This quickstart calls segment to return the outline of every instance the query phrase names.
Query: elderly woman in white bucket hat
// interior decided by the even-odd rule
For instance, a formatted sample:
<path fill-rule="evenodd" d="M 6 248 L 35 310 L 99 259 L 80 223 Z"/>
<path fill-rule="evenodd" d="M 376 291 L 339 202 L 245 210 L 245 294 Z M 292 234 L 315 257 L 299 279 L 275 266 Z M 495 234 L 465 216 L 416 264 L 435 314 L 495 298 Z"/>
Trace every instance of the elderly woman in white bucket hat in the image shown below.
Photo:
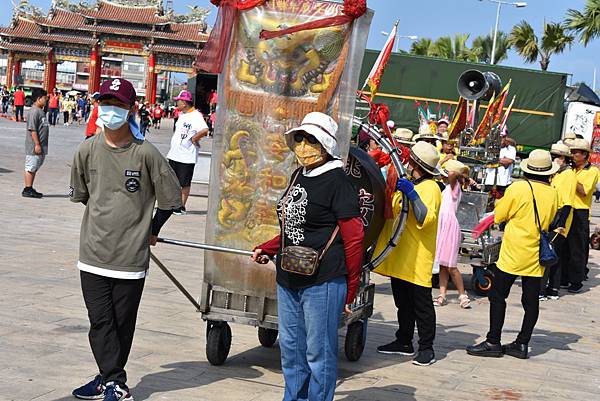
<path fill-rule="evenodd" d="M 338 125 L 329 115 L 314 111 L 305 116 L 300 126 L 287 131 L 284 135 L 289 148 L 294 152 L 301 167 L 292 174 L 290 184 L 278 203 L 277 208 L 281 223 L 281 234 L 255 248 L 253 259 L 259 263 L 267 263 L 266 256 L 276 256 L 279 332 L 282 368 L 285 382 L 284 400 L 333 400 L 337 378 L 338 326 L 342 312 L 350 313 L 349 305 L 353 302 L 360 280 L 363 251 L 363 225 L 360 216 L 358 193 L 345 172 L 337 142 Z M 318 254 L 316 270 L 312 271 L 300 269 L 307 264 L 293 252 L 299 250 Z"/>
<path fill-rule="evenodd" d="M 485 341 L 473 346 L 468 346 L 467 351 L 470 355 L 488 357 L 500 357 L 505 354 L 522 359 L 528 358 L 528 345 L 539 314 L 539 292 L 544 269 L 540 264 L 539 255 L 540 234 L 538 224 L 543 231 L 548 231 L 558 209 L 558 193 L 549 183 L 550 179 L 559 169 L 559 165 L 553 162 L 550 154 L 547 150 L 535 149 L 520 165 L 526 179 L 510 184 L 503 197 L 497 202 L 494 212 L 494 220 L 495 224 L 506 223 L 500 254 L 494 273 L 494 283 L 489 293 L 490 309 L 490 328 Z M 521 302 L 525 312 L 521 329 L 515 341 L 506 345 L 501 345 L 501 335 L 506 309 L 506 299 L 514 282 L 520 275 L 521 279 L 522 294 Z"/>
<path fill-rule="evenodd" d="M 410 150 L 408 171 L 413 181 L 401 177 L 396 184 L 398 192 L 394 195 L 393 204 L 394 214 L 399 213 L 403 193 L 410 201 L 410 209 L 404 230 L 397 245 L 383 262 L 374 271 L 390 278 L 398 319 L 398 328 L 394 341 L 376 348 L 379 353 L 413 356 L 415 352 L 413 342 L 415 322 L 418 330 L 419 340 L 418 353 L 413 360 L 413 364 L 424 366 L 430 365 L 435 362 L 433 343 L 435 337 L 436 321 L 435 312 L 432 302 L 432 268 L 435 256 L 438 221 L 438 214 L 441 202 L 441 190 L 434 179 L 439 173 L 437 167 L 439 156 L 435 146 L 422 141 L 416 143 Z M 390 240 L 381 235 L 375 253 Z"/>

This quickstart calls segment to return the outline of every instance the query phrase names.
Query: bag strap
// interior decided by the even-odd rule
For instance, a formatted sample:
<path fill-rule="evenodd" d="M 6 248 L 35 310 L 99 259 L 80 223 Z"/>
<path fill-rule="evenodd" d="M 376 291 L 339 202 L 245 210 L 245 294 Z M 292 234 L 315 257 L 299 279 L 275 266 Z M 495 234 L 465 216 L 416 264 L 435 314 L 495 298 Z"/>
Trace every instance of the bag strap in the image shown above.
<path fill-rule="evenodd" d="M 285 208 L 289 195 L 294 184 L 297 178 L 301 171 L 300 168 L 295 175 L 294 175 L 290 184 L 283 198 L 282 197 L 283 202 L 282 203 L 282 227 L 280 239 L 280 247 L 283 249 L 285 241 Z"/>
<path fill-rule="evenodd" d="M 339 225 L 336 225 L 336 227 L 333 232 L 326 246 L 320 254 L 319 257 L 319 261 L 321 261 L 325 254 L 328 250 L 332 244 L 339 231 Z"/>
<path fill-rule="evenodd" d="M 540 235 L 542 234 L 543 230 L 542 230 L 539 216 L 537 206 L 535 197 L 534 193 L 533 188 L 529 180 L 526 180 L 526 181 L 530 187 L 532 195 L 533 200 L 534 212 L 536 223 L 537 224 Z"/>

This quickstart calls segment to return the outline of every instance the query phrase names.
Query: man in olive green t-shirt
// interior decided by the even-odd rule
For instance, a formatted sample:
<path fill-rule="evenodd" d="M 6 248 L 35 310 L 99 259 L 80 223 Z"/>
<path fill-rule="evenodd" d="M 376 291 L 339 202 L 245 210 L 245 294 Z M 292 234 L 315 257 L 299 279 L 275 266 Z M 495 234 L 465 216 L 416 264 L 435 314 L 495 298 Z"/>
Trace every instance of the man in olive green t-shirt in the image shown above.
<path fill-rule="evenodd" d="M 71 173 L 70 199 L 74 202 L 80 202 L 86 205 L 81 227 L 79 260 L 77 265 L 80 271 L 82 290 L 90 321 L 89 341 L 100 372 L 95 379 L 73 391 L 74 396 L 84 399 L 102 398 L 106 401 L 127 401 L 133 399 L 126 384 L 127 376 L 124 368 L 131 348 L 138 308 L 149 263 L 149 246 L 155 244 L 160 229 L 174 210 L 181 208 L 181 194 L 179 182 L 167 161 L 153 145 L 146 141 L 135 123 L 133 107 L 137 95 L 131 83 L 123 79 L 105 81 L 100 90 L 98 120 L 103 124 L 103 132 L 88 139 L 81 144 L 74 157 Z M 156 214 L 152 217 L 155 201 L 158 208 Z"/>

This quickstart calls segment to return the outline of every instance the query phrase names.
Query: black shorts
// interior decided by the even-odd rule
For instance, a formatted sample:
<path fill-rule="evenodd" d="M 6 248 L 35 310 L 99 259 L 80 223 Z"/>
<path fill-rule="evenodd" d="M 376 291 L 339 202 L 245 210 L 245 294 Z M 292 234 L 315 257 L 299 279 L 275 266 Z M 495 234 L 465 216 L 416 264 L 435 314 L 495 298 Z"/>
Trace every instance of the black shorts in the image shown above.
<path fill-rule="evenodd" d="M 171 167 L 174 171 L 177 177 L 182 188 L 190 186 L 192 181 L 194 171 L 195 163 L 183 163 L 171 160 L 168 160 Z"/>

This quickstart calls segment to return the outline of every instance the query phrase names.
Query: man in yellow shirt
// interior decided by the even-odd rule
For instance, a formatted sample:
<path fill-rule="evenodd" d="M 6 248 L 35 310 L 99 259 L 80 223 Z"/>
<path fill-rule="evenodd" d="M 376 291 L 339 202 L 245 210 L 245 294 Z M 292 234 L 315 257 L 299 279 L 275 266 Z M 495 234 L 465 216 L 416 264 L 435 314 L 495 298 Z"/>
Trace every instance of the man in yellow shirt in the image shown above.
<path fill-rule="evenodd" d="M 497 202 L 494 213 L 495 224 L 506 223 L 500 254 L 494 273 L 493 285 L 489 293 L 490 309 L 490 327 L 486 340 L 476 345 L 467 347 L 467 353 L 474 356 L 493 357 L 500 357 L 505 354 L 524 359 L 528 358 L 528 345 L 539 314 L 539 292 L 544 269 L 540 264 L 539 257 L 540 234 L 538 224 L 543 231 L 547 231 L 556 213 L 558 205 L 558 195 L 556 190 L 549 185 L 549 178 L 558 171 L 559 166 L 553 162 L 550 153 L 544 150 L 536 149 L 531 152 L 528 159 L 522 161 L 520 165 L 526 179 L 514 183 L 508 187 L 503 198 Z M 521 276 L 522 292 L 521 302 L 525 312 L 521 329 L 515 341 L 507 345 L 501 346 L 501 334 L 506 312 L 506 299 L 515 280 Z M 534 209 L 537 209 L 538 220 Z"/>
<path fill-rule="evenodd" d="M 394 212 L 399 213 L 403 193 L 410 202 L 410 209 L 404 230 L 397 245 L 386 259 L 374 272 L 391 277 L 391 285 L 397 312 L 399 328 L 396 332 L 396 339 L 392 342 L 377 348 L 378 352 L 386 354 L 414 355 L 413 340 L 415 321 L 418 330 L 419 338 L 419 351 L 412 364 L 426 366 L 435 362 L 433 343 L 435 337 L 436 319 L 432 299 L 432 268 L 435 256 L 438 218 L 438 214 L 441 203 L 441 192 L 439 186 L 433 179 L 439 173 L 436 167 L 439 161 L 439 157 L 436 148 L 431 144 L 421 141 L 411 147 L 408 170 L 413 179 L 412 183 L 404 177 L 399 179 L 397 185 L 398 192 L 394 196 Z M 377 245 L 376 253 L 387 244 L 389 237 L 382 235 Z"/>
<path fill-rule="evenodd" d="M 555 237 L 554 244 L 556 253 L 559 257 L 559 263 L 546 269 L 543 278 L 540 293 L 540 301 L 551 299 L 555 300 L 559 298 L 559 291 L 562 271 L 568 272 L 569 254 L 566 245 L 566 239 L 570 229 L 573 215 L 572 208 L 576 194 L 576 179 L 574 170 L 571 168 L 572 156 L 568 146 L 563 143 L 559 142 L 552 145 L 550 152 L 554 159 L 554 162 L 559 165 L 559 169 L 557 173 L 551 180 L 551 186 L 557 190 L 558 196 L 558 211 L 555 232 L 559 234 Z"/>
<path fill-rule="evenodd" d="M 576 180 L 576 195 L 573 204 L 573 219 L 567 240 L 570 256 L 568 272 L 568 282 L 563 282 L 561 286 L 566 287 L 569 283 L 568 292 L 573 293 L 577 293 L 581 292 L 586 274 L 589 251 L 589 239 L 590 233 L 589 224 L 592 196 L 599 178 L 599 174 L 598 169 L 589 163 L 589 155 L 591 151 L 590 145 L 587 140 L 577 138 L 571 141 L 570 149 L 573 156 L 573 161 L 575 169 Z"/>

